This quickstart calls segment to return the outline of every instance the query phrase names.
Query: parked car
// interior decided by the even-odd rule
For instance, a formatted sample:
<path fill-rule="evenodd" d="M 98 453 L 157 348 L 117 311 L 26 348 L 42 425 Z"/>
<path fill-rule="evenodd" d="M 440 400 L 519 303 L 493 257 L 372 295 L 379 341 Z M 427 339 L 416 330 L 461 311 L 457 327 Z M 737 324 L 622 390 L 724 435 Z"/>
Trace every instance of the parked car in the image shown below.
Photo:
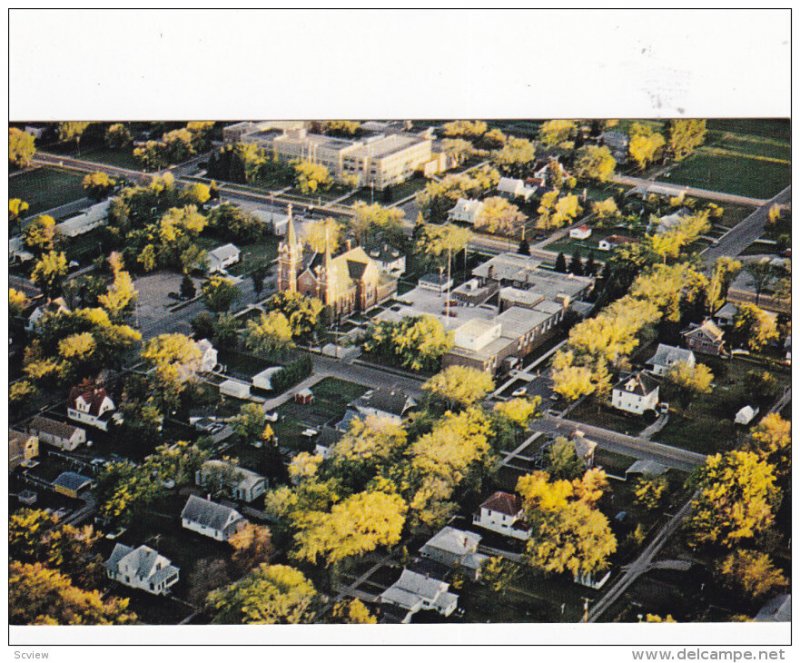
<path fill-rule="evenodd" d="M 279 416 L 277 412 L 273 410 L 266 413 L 265 414 L 265 419 L 270 422 L 274 422 L 273 423 L 278 421 Z"/>
<path fill-rule="evenodd" d="M 522 386 L 516 389 L 512 392 L 512 396 L 515 397 L 522 397 L 526 395 L 527 395 L 527 387 Z"/>

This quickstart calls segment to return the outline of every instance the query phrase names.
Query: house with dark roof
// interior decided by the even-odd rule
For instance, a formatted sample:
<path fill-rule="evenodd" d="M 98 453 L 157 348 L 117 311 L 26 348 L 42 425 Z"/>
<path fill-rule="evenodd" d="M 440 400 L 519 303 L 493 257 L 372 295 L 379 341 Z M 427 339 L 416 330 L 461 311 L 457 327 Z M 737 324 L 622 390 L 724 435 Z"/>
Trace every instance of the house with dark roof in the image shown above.
<path fill-rule="evenodd" d="M 105 388 L 88 383 L 83 383 L 74 387 L 70 391 L 67 403 L 67 415 L 69 419 L 106 431 L 116 409 L 114 402 L 108 395 Z"/>
<path fill-rule="evenodd" d="M 659 386 L 656 380 L 642 371 L 623 378 L 612 388 L 611 406 L 617 409 L 634 414 L 640 415 L 650 410 L 655 411 L 659 401 Z"/>
<path fill-rule="evenodd" d="M 52 483 L 53 488 L 56 492 L 72 498 L 77 498 L 80 492 L 92 484 L 92 479 L 78 473 L 69 471 L 65 471 L 60 474 Z"/>
<path fill-rule="evenodd" d="M 82 444 L 86 443 L 86 431 L 82 428 L 46 417 L 37 415 L 33 417 L 26 427 L 27 432 L 37 436 L 40 442 L 45 443 L 66 451 L 73 451 Z"/>
<path fill-rule="evenodd" d="M 524 515 L 521 498 L 516 495 L 502 491 L 497 491 L 481 504 L 479 509 L 473 516 L 473 524 L 479 527 L 520 540 L 528 540 L 531 535 L 531 528 L 524 520 Z"/>
<path fill-rule="evenodd" d="M 681 332 L 685 345 L 692 351 L 719 356 L 725 354 L 724 332 L 710 319 L 707 319 L 701 324 L 692 323 L 688 328 Z"/>
<path fill-rule="evenodd" d="M 400 423 L 407 412 L 416 406 L 416 400 L 399 390 L 393 389 L 376 388 L 368 391 L 349 405 L 363 417 L 372 415 L 391 419 L 395 423 Z"/>
<path fill-rule="evenodd" d="M 236 510 L 195 495 L 190 495 L 181 513 L 181 519 L 182 527 L 219 541 L 226 541 L 246 523 L 246 519 Z"/>
<path fill-rule="evenodd" d="M 179 568 L 173 565 L 170 560 L 151 548 L 144 545 L 134 548 L 118 543 L 114 547 L 109 559 L 104 564 L 108 578 L 132 588 L 139 589 L 154 595 L 163 595 L 168 593 L 170 587 L 179 581 Z"/>
<path fill-rule="evenodd" d="M 364 247 L 367 254 L 378 266 L 381 271 L 394 277 L 398 277 L 406 271 L 406 257 L 403 252 L 387 243 L 374 243 Z"/>
<path fill-rule="evenodd" d="M 31 461 L 39 455 L 39 440 L 37 436 L 29 433 L 25 433 L 14 430 L 9 430 L 9 450 L 8 454 L 9 462 L 9 472 L 13 471 L 17 467 L 24 463 Z"/>
<path fill-rule="evenodd" d="M 657 376 L 664 376 L 676 363 L 685 363 L 692 367 L 696 365 L 696 359 L 694 353 L 690 350 L 660 343 L 657 348 L 655 354 L 646 361 L 645 365 L 650 372 Z"/>

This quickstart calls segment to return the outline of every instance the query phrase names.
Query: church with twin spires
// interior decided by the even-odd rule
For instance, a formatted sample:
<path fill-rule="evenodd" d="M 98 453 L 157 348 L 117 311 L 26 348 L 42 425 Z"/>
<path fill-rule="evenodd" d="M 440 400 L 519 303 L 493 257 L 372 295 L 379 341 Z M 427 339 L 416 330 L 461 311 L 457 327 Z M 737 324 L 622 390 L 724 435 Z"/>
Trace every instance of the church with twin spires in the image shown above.
<path fill-rule="evenodd" d="M 362 247 L 351 247 L 349 241 L 345 251 L 334 257 L 327 242 L 323 253 L 306 250 L 302 241 L 297 238 L 290 205 L 288 209 L 288 221 L 285 239 L 278 247 L 278 273 L 277 286 L 279 292 L 296 292 L 322 300 L 330 319 L 339 319 L 357 312 L 364 312 L 395 295 L 397 288 L 397 279 L 381 270 L 377 262 L 371 258 Z"/>

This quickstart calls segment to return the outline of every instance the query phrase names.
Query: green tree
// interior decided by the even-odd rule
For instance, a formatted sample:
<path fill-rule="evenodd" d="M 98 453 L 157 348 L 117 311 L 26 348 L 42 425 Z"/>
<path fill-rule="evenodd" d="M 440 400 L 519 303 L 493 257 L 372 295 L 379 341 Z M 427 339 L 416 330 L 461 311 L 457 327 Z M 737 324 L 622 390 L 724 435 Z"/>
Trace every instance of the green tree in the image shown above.
<path fill-rule="evenodd" d="M 423 227 L 421 235 L 417 242 L 416 252 L 432 258 L 446 258 L 448 282 L 451 277 L 453 255 L 467 250 L 472 234 L 469 229 L 448 223 L 443 225 L 428 224 Z"/>
<path fill-rule="evenodd" d="M 235 301 L 239 298 L 240 294 L 236 284 L 230 279 L 217 275 L 212 275 L 201 287 L 204 302 L 208 308 L 218 314 L 228 311 Z"/>
<path fill-rule="evenodd" d="M 266 422 L 264 411 L 261 405 L 256 403 L 247 403 L 241 406 L 239 414 L 231 422 L 231 426 L 234 432 L 241 440 L 252 443 L 254 441 L 258 440 Z"/>
<path fill-rule="evenodd" d="M 520 570 L 519 566 L 500 556 L 492 556 L 481 566 L 481 580 L 485 584 L 494 592 L 503 595 L 512 584 L 519 574 Z"/>
<path fill-rule="evenodd" d="M 742 264 L 739 260 L 726 256 L 722 256 L 715 261 L 712 273 L 708 283 L 708 287 L 706 293 L 706 306 L 709 313 L 715 313 L 720 306 L 724 303 L 730 283 L 735 275 L 741 270 Z"/>
<path fill-rule="evenodd" d="M 91 123 L 92 122 L 83 122 L 73 121 L 71 122 L 60 122 L 57 128 L 59 140 L 63 142 L 75 141 L 79 157 L 80 155 L 80 141 L 84 133 Z"/>
<path fill-rule="evenodd" d="M 549 474 L 557 479 L 565 479 L 571 481 L 583 475 L 586 469 L 584 460 L 579 458 L 576 452 L 575 443 L 563 436 L 558 436 L 548 449 L 547 456 L 547 466 Z"/>
<path fill-rule="evenodd" d="M 753 429 L 747 446 L 763 460 L 774 464 L 776 473 L 780 476 L 785 476 L 791 470 L 791 421 L 785 420 L 777 413 L 768 413 Z"/>
<path fill-rule="evenodd" d="M 242 572 L 248 572 L 261 564 L 268 563 L 272 551 L 271 538 L 271 533 L 268 527 L 249 522 L 241 527 L 228 539 L 228 543 L 233 549 L 232 560 L 235 566 Z"/>
<path fill-rule="evenodd" d="M 336 252 L 340 244 L 344 229 L 342 225 L 333 218 L 330 217 L 306 224 L 304 241 L 313 252 L 323 254 L 327 249 L 332 253 Z"/>
<path fill-rule="evenodd" d="M 317 593 L 312 584 L 301 571 L 286 565 L 273 565 L 261 564 L 253 571 L 238 581 L 209 593 L 206 605 L 213 615 L 212 622 L 218 624 L 304 624 L 313 622 L 315 614 L 314 607 L 317 601 Z"/>
<path fill-rule="evenodd" d="M 318 298 L 306 296 L 297 292 L 286 291 L 275 295 L 270 301 L 271 310 L 278 311 L 284 314 L 288 320 L 291 328 L 293 338 L 306 338 L 315 332 L 321 322 L 321 315 L 324 309 L 324 305 Z"/>
<path fill-rule="evenodd" d="M 126 125 L 122 123 L 115 123 L 108 126 L 106 130 L 104 138 L 106 146 L 113 149 L 119 149 L 129 147 L 133 141 L 132 134 Z"/>
<path fill-rule="evenodd" d="M 377 203 L 369 205 L 359 201 L 353 205 L 354 216 L 349 223 L 349 230 L 354 234 L 356 241 L 360 244 L 364 244 L 370 241 L 381 239 L 395 245 L 399 245 L 403 239 L 403 222 L 405 214 L 403 210 L 398 208 L 386 208 Z"/>
<path fill-rule="evenodd" d="M 451 158 L 457 164 L 461 164 L 470 158 L 474 151 L 473 145 L 470 141 L 458 138 L 450 138 L 442 141 L 442 149 L 447 156 Z"/>
<path fill-rule="evenodd" d="M 196 295 L 196 288 L 193 280 L 188 274 L 184 274 L 180 284 L 179 292 L 182 299 L 193 299 Z"/>
<path fill-rule="evenodd" d="M 9 163 L 19 168 L 25 168 L 29 167 L 36 152 L 35 141 L 34 136 L 17 128 L 11 127 L 9 130 Z"/>
<path fill-rule="evenodd" d="M 461 137 L 476 138 L 486 133 L 488 129 L 487 123 L 481 120 L 456 120 L 444 124 L 442 128 L 445 136 L 450 137 Z"/>
<path fill-rule="evenodd" d="M 153 369 L 160 386 L 161 396 L 165 401 L 173 402 L 185 388 L 185 383 L 194 379 L 201 363 L 201 353 L 196 343 L 188 337 L 179 333 L 172 333 L 157 336 L 149 340 L 141 354 L 142 359 Z"/>
<path fill-rule="evenodd" d="M 377 619 L 369 610 L 359 598 L 337 602 L 333 607 L 331 613 L 333 622 L 345 624 L 377 624 Z"/>

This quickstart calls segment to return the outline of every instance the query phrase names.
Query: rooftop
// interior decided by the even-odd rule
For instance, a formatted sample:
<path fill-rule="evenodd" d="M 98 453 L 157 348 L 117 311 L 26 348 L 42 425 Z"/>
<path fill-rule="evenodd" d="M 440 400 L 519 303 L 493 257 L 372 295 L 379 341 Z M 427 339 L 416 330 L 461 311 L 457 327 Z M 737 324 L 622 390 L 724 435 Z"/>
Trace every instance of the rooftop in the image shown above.
<path fill-rule="evenodd" d="M 512 516 L 518 515 L 522 507 L 521 499 L 516 495 L 502 491 L 497 491 L 481 504 L 481 508 L 506 514 Z"/>
<path fill-rule="evenodd" d="M 219 530 L 222 529 L 232 522 L 242 520 L 243 516 L 236 510 L 195 495 L 190 495 L 181 513 L 181 518 L 202 524 L 213 529 Z"/>

